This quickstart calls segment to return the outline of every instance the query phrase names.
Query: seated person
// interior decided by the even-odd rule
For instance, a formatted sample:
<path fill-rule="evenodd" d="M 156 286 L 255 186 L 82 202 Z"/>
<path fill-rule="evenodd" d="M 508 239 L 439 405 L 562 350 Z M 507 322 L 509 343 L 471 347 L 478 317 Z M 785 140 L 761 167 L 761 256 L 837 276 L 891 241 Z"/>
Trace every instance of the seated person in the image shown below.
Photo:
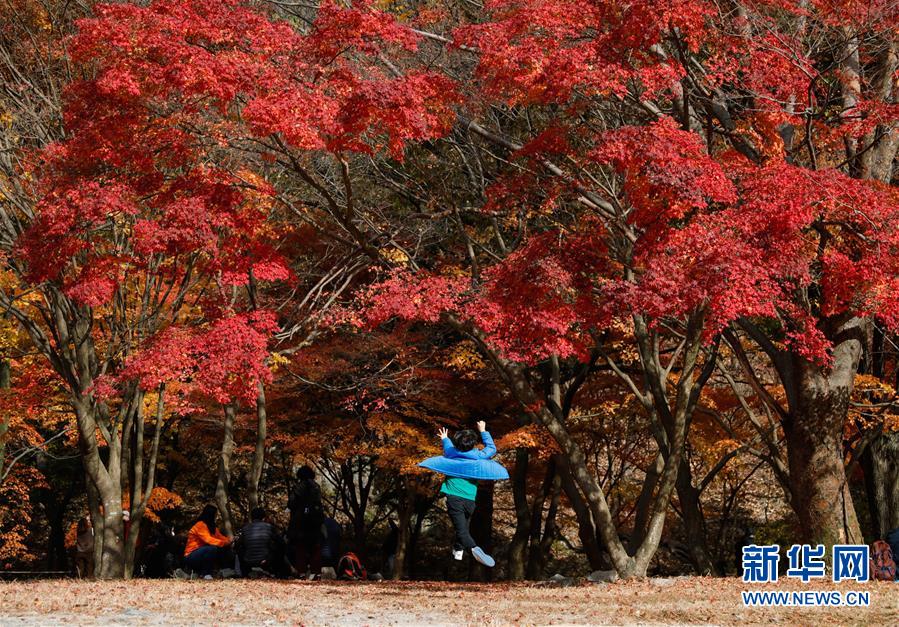
<path fill-rule="evenodd" d="M 150 578 L 167 578 L 177 569 L 179 561 L 178 557 L 182 552 L 176 538 L 174 525 L 160 522 L 153 525 L 148 535 L 148 539 L 139 569 L 143 576 Z"/>
<path fill-rule="evenodd" d="M 215 569 L 220 567 L 228 561 L 229 557 L 233 560 L 229 549 L 232 539 L 218 531 L 216 524 L 216 519 L 218 511 L 216 506 L 208 504 L 204 508 L 197 520 L 188 533 L 188 538 L 184 553 L 184 565 L 186 569 L 196 572 L 205 579 L 212 579 L 212 574 Z"/>
<path fill-rule="evenodd" d="M 242 575 L 247 576 L 253 568 L 259 568 L 266 572 L 280 577 L 287 576 L 287 568 L 285 562 L 285 543 L 280 533 L 271 523 L 267 522 L 265 509 L 258 507 L 251 511 L 251 521 L 243 527 L 235 544 L 236 550 L 240 563 Z"/>

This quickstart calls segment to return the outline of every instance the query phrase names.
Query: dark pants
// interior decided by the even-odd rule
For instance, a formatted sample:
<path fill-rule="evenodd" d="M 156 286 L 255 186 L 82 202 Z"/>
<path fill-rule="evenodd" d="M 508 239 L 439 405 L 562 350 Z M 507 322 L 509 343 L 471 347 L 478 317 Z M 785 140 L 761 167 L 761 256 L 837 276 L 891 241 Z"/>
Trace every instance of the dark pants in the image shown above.
<path fill-rule="evenodd" d="M 248 577 L 253 568 L 259 568 L 273 576 L 280 578 L 286 578 L 289 574 L 290 570 L 285 557 L 283 549 L 279 551 L 273 550 L 262 560 L 247 560 L 243 557 L 239 555 L 239 560 L 242 576 Z"/>
<path fill-rule="evenodd" d="M 453 525 L 455 532 L 455 536 L 453 544 L 453 549 L 457 551 L 459 550 L 475 548 L 477 544 L 470 534 L 469 528 L 470 520 L 475 509 L 475 501 L 447 494 L 446 499 L 447 512 Z"/>
<path fill-rule="evenodd" d="M 89 578 L 93 577 L 93 550 L 81 552 L 81 551 L 76 552 L 75 559 L 75 563 L 76 575 L 80 578 Z"/>
<path fill-rule="evenodd" d="M 317 575 L 321 573 L 321 544 L 317 543 L 311 545 L 301 541 L 295 546 L 295 560 L 294 565 L 299 575 L 305 573 L 308 567 L 310 574 Z"/>
<path fill-rule="evenodd" d="M 231 553 L 228 548 L 209 545 L 205 545 L 193 551 L 184 558 L 184 566 L 188 569 L 197 573 L 201 576 L 211 575 L 214 570 L 227 560 Z"/>

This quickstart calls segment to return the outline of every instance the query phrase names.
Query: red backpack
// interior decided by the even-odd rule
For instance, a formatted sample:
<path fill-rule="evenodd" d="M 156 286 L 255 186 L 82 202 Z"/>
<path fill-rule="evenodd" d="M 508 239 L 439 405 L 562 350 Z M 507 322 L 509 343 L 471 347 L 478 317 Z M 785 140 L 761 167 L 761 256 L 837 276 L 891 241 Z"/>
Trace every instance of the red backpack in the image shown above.
<path fill-rule="evenodd" d="M 360 559 L 353 552 L 348 552 L 340 558 L 336 570 L 338 579 L 347 580 L 367 580 L 367 573 Z"/>
<path fill-rule="evenodd" d="M 871 574 L 872 578 L 877 580 L 894 581 L 896 578 L 896 566 L 890 545 L 886 542 L 882 540 L 877 540 L 872 544 L 871 559 Z"/>

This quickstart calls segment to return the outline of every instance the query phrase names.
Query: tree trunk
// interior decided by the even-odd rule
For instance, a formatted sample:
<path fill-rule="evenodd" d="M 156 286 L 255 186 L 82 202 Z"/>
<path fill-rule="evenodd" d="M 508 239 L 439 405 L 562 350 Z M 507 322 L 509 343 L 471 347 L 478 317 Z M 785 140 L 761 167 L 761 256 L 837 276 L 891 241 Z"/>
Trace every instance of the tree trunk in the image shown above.
<path fill-rule="evenodd" d="M 3 473 L 5 461 L 6 443 L 5 435 L 8 430 L 8 421 L 4 420 L 0 420 L 0 477 L 3 477 Z"/>
<path fill-rule="evenodd" d="M 416 578 L 417 568 L 417 563 L 416 559 L 418 543 L 421 536 L 423 524 L 429 512 L 438 498 L 438 496 L 426 497 L 417 494 L 415 500 L 415 523 L 412 529 L 408 550 L 409 554 L 407 561 L 407 571 L 412 578 Z"/>
<path fill-rule="evenodd" d="M 230 403 L 224 406 L 224 429 L 222 446 L 220 455 L 215 493 L 215 500 L 222 518 L 222 527 L 226 535 L 233 536 L 233 526 L 229 506 L 229 487 L 231 475 L 231 462 L 234 448 L 233 431 L 236 409 L 235 404 Z"/>
<path fill-rule="evenodd" d="M 688 461 L 682 460 L 677 479 L 677 490 L 687 542 L 690 552 L 691 560 L 697 575 L 712 575 L 717 574 L 708 546 L 705 520 L 701 508 L 700 497 L 701 491 L 692 485 L 692 474 Z"/>
<path fill-rule="evenodd" d="M 143 510 L 138 508 L 143 499 L 144 447 L 144 436 L 145 420 L 143 403 L 144 397 L 143 392 L 137 392 L 134 398 L 134 409 L 129 414 L 127 425 L 133 429 L 133 446 L 123 447 L 123 466 L 130 471 L 122 473 L 123 477 L 130 476 L 130 525 L 128 529 L 128 534 L 124 539 L 124 562 L 125 578 L 129 579 L 133 575 L 137 542 Z M 124 492 L 128 487 L 123 487 Z M 124 437 L 130 441 L 130 437 Z M 123 486 L 127 485 L 123 480 Z"/>
<path fill-rule="evenodd" d="M 410 524 L 414 509 L 414 495 L 410 491 L 405 479 L 402 479 L 400 488 L 401 492 L 398 510 L 398 529 L 397 544 L 391 579 L 397 581 L 403 580 L 406 572 L 406 565 L 410 542 Z"/>
<path fill-rule="evenodd" d="M 4 469 L 6 445 L 4 436 L 8 429 L 8 422 L 5 420 L 0 420 L 0 477 Z M 8 359 L 2 359 L 0 362 L 0 389 L 8 389 L 10 386 L 10 364 Z"/>
<path fill-rule="evenodd" d="M 867 496 L 872 524 L 872 539 L 883 539 L 890 530 L 899 528 L 899 432 L 883 433 L 870 443 L 862 457 Z"/>
<path fill-rule="evenodd" d="M 142 407 L 138 406 L 142 403 L 142 397 L 139 393 L 137 398 L 132 397 L 128 408 L 125 412 L 123 425 L 121 430 L 120 461 L 121 471 L 119 480 L 123 496 L 129 494 L 129 487 L 134 485 L 131 475 L 134 461 L 142 453 L 136 450 L 137 446 L 135 440 L 138 427 L 135 424 L 137 411 L 142 411 Z"/>
<path fill-rule="evenodd" d="M 378 471 L 370 459 L 364 456 L 357 455 L 340 463 L 339 485 L 337 490 L 344 514 L 348 517 L 353 529 L 353 550 L 364 561 L 367 554 L 367 510 L 371 495 L 371 490 Z"/>
<path fill-rule="evenodd" d="M 126 577 L 132 577 L 136 556 L 136 550 L 144 515 L 150 497 L 155 486 L 155 475 L 159 446 L 163 424 L 165 401 L 165 385 L 160 385 L 157 391 L 157 405 L 155 418 L 153 439 L 150 448 L 147 467 L 147 477 L 144 483 L 144 434 L 145 424 L 143 408 L 143 396 L 140 397 L 140 405 L 135 421 L 137 431 L 136 438 L 135 455 L 132 469 L 131 524 L 129 534 L 125 541 L 125 559 Z"/>
<path fill-rule="evenodd" d="M 264 386 L 261 380 L 258 385 L 258 393 L 256 405 L 257 421 L 256 441 L 250 474 L 250 480 L 248 488 L 248 505 L 251 511 L 259 505 L 259 487 L 265 460 L 265 448 L 267 433 L 267 423 L 266 400 Z"/>
<path fill-rule="evenodd" d="M 527 449 L 517 449 L 516 454 L 516 460 L 512 475 L 512 487 L 516 521 L 516 527 L 509 546 L 508 569 L 508 578 L 516 582 L 524 579 L 526 575 L 526 558 L 528 542 L 531 534 L 531 512 L 528 504 L 527 493 L 527 476 L 529 456 Z"/>
<path fill-rule="evenodd" d="M 84 474 L 84 478 L 86 490 L 88 510 L 94 535 L 94 542 L 92 558 L 94 565 L 99 564 L 102 556 L 102 527 L 103 521 L 99 496 L 95 487 L 85 469 Z"/>
<path fill-rule="evenodd" d="M 104 508 L 102 534 L 102 544 L 103 548 L 99 565 L 95 570 L 96 576 L 100 579 L 119 579 L 125 577 L 124 542 L 124 522 L 122 514 L 121 502 L 120 497 L 114 496 L 110 499 L 103 499 Z"/>
<path fill-rule="evenodd" d="M 834 345 L 832 366 L 829 371 L 792 354 L 786 387 L 791 412 L 783 427 L 786 437 L 793 506 L 799 519 L 802 540 L 807 543 L 827 545 L 861 543 L 863 540 L 846 477 L 843 453 L 843 431 L 864 336 L 856 319 L 843 326 Z"/>
<path fill-rule="evenodd" d="M 603 555 L 601 545 L 593 519 L 592 513 L 585 500 L 574 481 L 565 462 L 557 462 L 557 468 L 563 490 L 575 515 L 578 525 L 578 535 L 591 569 L 596 570 L 606 570 L 610 568 L 610 564 Z"/>
<path fill-rule="evenodd" d="M 553 542 L 557 536 L 557 530 L 555 521 L 559 506 L 561 487 L 561 478 L 552 465 L 548 469 L 541 498 L 540 509 L 542 510 L 548 485 L 550 503 L 543 525 L 543 532 L 541 537 L 539 530 L 541 521 L 539 516 L 535 515 L 532 522 L 532 527 L 537 527 L 532 532 L 527 571 L 527 578 L 534 580 L 543 578 L 548 560 L 551 547 Z M 600 568 L 605 571 L 608 568 Z"/>
<path fill-rule="evenodd" d="M 629 552 L 634 553 L 643 541 L 646 532 L 650 514 L 650 508 L 653 502 L 652 498 L 664 465 L 664 457 L 658 453 L 654 462 L 647 470 L 640 493 L 635 506 L 634 524 L 629 543 Z"/>
<path fill-rule="evenodd" d="M 96 577 L 102 579 L 122 578 L 124 574 L 124 524 L 122 510 L 122 495 L 118 465 L 120 461 L 116 438 L 108 438 L 108 466 L 104 466 L 100 456 L 96 433 L 98 427 L 97 406 L 83 397 L 75 397 L 73 403 L 79 430 L 79 439 L 86 482 L 88 486 L 88 498 L 94 530 L 94 572 Z"/>
<path fill-rule="evenodd" d="M 482 482 L 478 489 L 475 510 L 471 520 L 471 533 L 480 548 L 492 555 L 494 547 L 493 538 L 494 490 L 495 482 Z M 476 581 L 490 581 L 492 577 L 492 570 L 478 563 L 472 559 L 469 563 L 469 580 Z"/>

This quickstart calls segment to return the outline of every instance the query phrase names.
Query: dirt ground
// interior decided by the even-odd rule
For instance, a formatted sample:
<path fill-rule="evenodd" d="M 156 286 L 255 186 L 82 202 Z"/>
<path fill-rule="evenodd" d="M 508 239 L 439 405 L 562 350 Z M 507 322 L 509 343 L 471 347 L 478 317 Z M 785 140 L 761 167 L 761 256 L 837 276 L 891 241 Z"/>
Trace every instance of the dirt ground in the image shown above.
<path fill-rule="evenodd" d="M 159 625 L 163 624 L 218 625 L 290 625 L 569 624 L 783 624 L 796 625 L 860 624 L 899 625 L 899 583 L 839 584 L 820 583 L 804 585 L 794 581 L 762 586 L 741 583 L 738 579 L 677 578 L 610 584 L 586 584 L 569 587 L 548 587 L 537 585 L 426 583 L 335 583 L 256 581 L 176 581 L 86 582 L 67 580 L 0 583 L 0 625 Z M 760 609 L 743 607 L 740 590 L 870 590 L 871 608 Z"/>

